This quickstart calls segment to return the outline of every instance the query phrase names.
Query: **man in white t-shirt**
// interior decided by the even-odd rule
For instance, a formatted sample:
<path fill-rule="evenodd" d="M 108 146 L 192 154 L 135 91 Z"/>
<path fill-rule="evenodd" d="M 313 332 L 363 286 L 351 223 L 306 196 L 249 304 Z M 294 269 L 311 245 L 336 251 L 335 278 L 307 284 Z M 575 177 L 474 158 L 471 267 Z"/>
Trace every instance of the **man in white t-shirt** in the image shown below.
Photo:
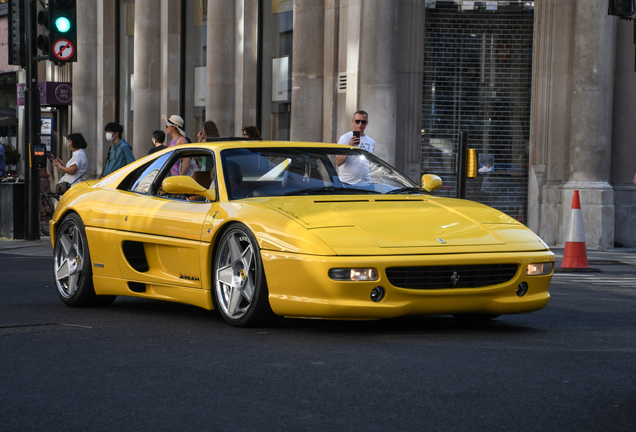
<path fill-rule="evenodd" d="M 338 167 L 339 177 L 342 182 L 347 184 L 370 183 L 370 173 L 368 161 L 363 157 L 359 157 L 340 155 L 335 160 Z M 364 133 L 368 123 L 368 113 L 359 109 L 354 115 L 352 120 L 353 130 L 341 136 L 338 142 L 340 144 L 356 146 L 373 154 L 375 147 L 375 141 Z M 359 132 L 359 136 L 354 136 L 354 132 Z"/>

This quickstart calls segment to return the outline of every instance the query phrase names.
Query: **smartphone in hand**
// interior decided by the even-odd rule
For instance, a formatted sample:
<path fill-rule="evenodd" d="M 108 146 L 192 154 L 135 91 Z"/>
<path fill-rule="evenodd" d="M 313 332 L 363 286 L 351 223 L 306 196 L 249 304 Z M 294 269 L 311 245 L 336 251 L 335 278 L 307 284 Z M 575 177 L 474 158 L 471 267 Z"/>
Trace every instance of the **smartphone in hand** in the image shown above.
<path fill-rule="evenodd" d="M 355 146 L 359 146 L 360 142 L 360 131 L 353 131 L 353 136 L 352 141 L 354 137 L 355 138 L 358 138 L 357 143 L 350 143 L 350 144 Z"/>

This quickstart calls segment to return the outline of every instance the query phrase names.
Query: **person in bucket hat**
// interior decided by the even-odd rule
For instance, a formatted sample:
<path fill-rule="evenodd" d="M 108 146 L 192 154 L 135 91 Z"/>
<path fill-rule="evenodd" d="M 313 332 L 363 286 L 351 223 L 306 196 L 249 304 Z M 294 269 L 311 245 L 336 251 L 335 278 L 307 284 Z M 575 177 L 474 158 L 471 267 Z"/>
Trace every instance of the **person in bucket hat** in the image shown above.
<path fill-rule="evenodd" d="M 166 133 L 172 138 L 171 141 L 167 147 L 170 148 L 179 145 L 187 144 L 188 142 L 185 136 L 185 131 L 183 130 L 184 124 L 183 118 L 177 115 L 171 115 L 168 119 L 164 114 L 163 118 L 166 122 Z M 197 170 L 196 162 L 191 158 L 181 158 L 171 169 L 172 175 L 192 175 L 193 172 Z"/>
<path fill-rule="evenodd" d="M 168 119 L 164 114 L 162 117 L 166 122 L 166 128 L 172 127 L 176 129 L 174 130 L 180 134 L 178 135 L 185 137 L 185 132 L 183 129 L 184 125 L 184 121 L 181 116 L 175 115 L 171 115 Z M 168 132 L 171 136 L 173 135 L 169 132 Z"/>

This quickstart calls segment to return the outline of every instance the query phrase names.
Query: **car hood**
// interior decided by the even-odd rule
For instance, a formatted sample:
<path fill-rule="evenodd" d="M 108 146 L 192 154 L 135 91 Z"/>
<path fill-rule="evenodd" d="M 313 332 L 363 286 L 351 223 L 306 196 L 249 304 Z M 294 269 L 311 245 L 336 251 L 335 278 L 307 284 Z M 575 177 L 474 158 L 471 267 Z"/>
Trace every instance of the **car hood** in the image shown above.
<path fill-rule="evenodd" d="M 385 196 L 327 197 L 301 197 L 271 198 L 263 200 L 262 204 L 285 215 L 299 223 L 319 237 L 339 254 L 357 254 L 377 247 L 388 253 L 390 249 L 405 253 L 399 249 L 444 248 L 448 251 L 457 251 L 457 247 L 479 250 L 489 249 L 500 251 L 502 246 L 515 244 L 513 250 L 546 250 L 545 245 L 529 230 L 512 218 L 494 209 L 471 201 L 445 198 L 414 196 Z"/>

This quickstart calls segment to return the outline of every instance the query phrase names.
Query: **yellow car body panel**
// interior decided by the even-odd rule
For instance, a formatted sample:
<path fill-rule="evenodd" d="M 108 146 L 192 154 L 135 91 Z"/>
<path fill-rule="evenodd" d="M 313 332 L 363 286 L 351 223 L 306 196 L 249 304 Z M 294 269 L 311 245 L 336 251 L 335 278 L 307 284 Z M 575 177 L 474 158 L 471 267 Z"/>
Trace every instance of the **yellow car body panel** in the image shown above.
<path fill-rule="evenodd" d="M 548 304 L 551 275 L 526 276 L 525 269 L 529 263 L 554 262 L 554 255 L 534 233 L 509 216 L 479 203 L 426 195 L 321 195 L 247 198 L 229 201 L 223 172 L 217 174 L 217 202 L 178 201 L 116 189 L 121 182 L 154 158 L 149 156 L 134 162 L 101 180 L 80 183 L 69 190 L 62 198 L 50 223 L 51 242 L 55 246 L 57 228 L 67 214 L 76 213 L 84 222 L 91 259 L 95 292 L 99 295 L 120 295 L 180 302 L 212 310 L 213 270 L 215 249 L 224 230 L 235 221 L 244 225 L 254 234 L 259 246 L 269 293 L 269 302 L 274 313 L 285 316 L 360 319 L 384 318 L 415 314 L 464 313 L 504 314 L 532 312 Z M 389 267 L 500 264 L 518 264 L 517 274 L 507 282 L 481 288 L 436 289 L 432 290 L 398 288 L 388 281 L 386 271 Z M 330 268 L 374 267 L 380 275 L 377 281 L 334 281 L 327 276 Z M 241 143 L 250 147 L 298 147 L 343 148 L 339 145 L 284 142 Z M 237 142 L 194 145 L 178 147 L 208 149 L 215 155 L 216 167 L 221 165 L 221 150 L 237 147 Z M 145 260 L 142 264 L 131 262 L 124 252 L 125 245 L 133 245 Z M 372 302 L 369 294 L 375 286 L 382 286 L 386 293 L 381 302 Z M 528 284 L 528 293 L 520 298 L 514 290 L 522 281 Z M 136 291 L 139 284 L 146 288 L 143 292 Z"/>
<path fill-rule="evenodd" d="M 548 251 L 533 253 L 502 253 L 465 255 L 460 258 L 474 264 L 507 263 L 519 265 L 516 275 L 508 282 L 481 288 L 461 288 L 428 290 L 399 288 L 392 285 L 387 278 L 385 268 L 399 266 L 451 266 L 457 262 L 458 257 L 454 255 L 438 255 L 358 257 L 318 257 L 269 252 L 262 252 L 270 294 L 270 303 L 274 312 L 284 316 L 364 319 L 396 317 L 406 315 L 451 313 L 459 314 L 464 313 L 505 314 L 531 312 L 542 308 L 548 303 L 550 296 L 548 292 L 551 275 L 527 277 L 525 273 L 527 265 L 531 263 L 553 262 L 555 256 Z M 380 274 L 378 281 L 333 281 L 327 276 L 329 269 L 336 267 L 374 267 Z M 378 303 L 371 301 L 370 292 L 377 286 L 383 287 L 386 292 L 384 299 Z M 517 296 L 516 289 L 523 280 L 529 284 L 528 293 L 522 297 Z"/>

